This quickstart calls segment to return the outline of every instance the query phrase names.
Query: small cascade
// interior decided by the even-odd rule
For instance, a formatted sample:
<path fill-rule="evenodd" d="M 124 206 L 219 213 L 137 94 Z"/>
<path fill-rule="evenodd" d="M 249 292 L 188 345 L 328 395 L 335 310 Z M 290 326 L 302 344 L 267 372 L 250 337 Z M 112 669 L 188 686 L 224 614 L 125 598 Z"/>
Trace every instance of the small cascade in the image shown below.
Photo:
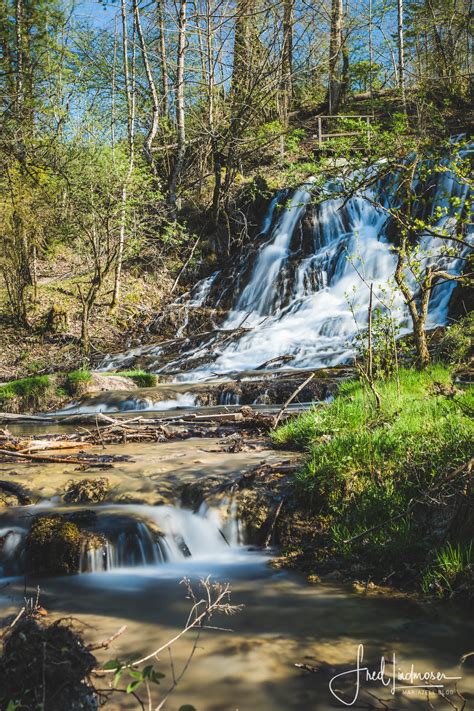
<path fill-rule="evenodd" d="M 233 556 L 246 552 L 237 518 L 237 507 L 233 498 L 222 500 L 218 507 L 203 503 L 197 512 L 171 505 L 150 506 L 146 505 L 102 505 L 94 507 L 96 522 L 84 530 L 94 532 L 96 536 L 85 536 L 78 566 L 78 573 L 103 573 L 130 568 L 162 566 L 168 564 L 186 564 L 187 559 L 215 563 L 221 560 L 232 562 Z M 17 574 L 23 572 L 23 543 L 28 529 L 14 526 L 0 528 L 0 571 L 4 574 Z M 52 509 L 34 505 L 31 510 L 39 509 L 47 516 L 52 510 L 67 516 L 71 509 Z M 73 507 L 73 512 L 78 513 L 77 507 Z M 8 516 L 14 515 L 10 509 Z"/>
<path fill-rule="evenodd" d="M 0 574 L 4 574 L 5 569 L 16 570 L 17 566 L 17 556 L 25 533 L 24 529 L 14 526 L 9 527 L 0 528 Z"/>

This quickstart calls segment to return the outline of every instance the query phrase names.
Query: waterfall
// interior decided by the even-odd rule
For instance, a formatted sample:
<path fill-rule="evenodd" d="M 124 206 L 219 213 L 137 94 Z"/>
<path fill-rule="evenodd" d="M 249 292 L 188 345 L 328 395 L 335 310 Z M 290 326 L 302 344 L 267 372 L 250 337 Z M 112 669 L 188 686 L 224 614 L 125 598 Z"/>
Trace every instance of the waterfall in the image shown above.
<path fill-rule="evenodd" d="M 410 331 L 412 326 L 407 307 L 393 280 L 397 257 L 391 241 L 389 212 L 396 204 L 399 175 L 389 174 L 377 180 L 373 166 L 364 176 L 354 174 L 345 181 L 333 181 L 318 189 L 309 181 L 293 191 L 278 191 L 270 204 L 257 239 L 232 266 L 198 283 L 189 294 L 187 307 L 229 305 L 227 316 L 218 329 L 197 340 L 184 340 L 169 358 L 155 349 L 153 359 L 147 357 L 146 348 L 140 352 L 141 365 L 155 372 L 169 374 L 177 381 L 199 381 L 262 367 L 263 363 L 287 356 L 285 368 L 314 368 L 348 363 L 354 358 L 354 337 L 367 326 L 370 283 L 373 287 L 375 307 L 390 300 L 391 313 L 402 334 Z M 413 195 L 412 216 L 432 220 L 432 229 L 452 232 L 468 198 L 468 186 L 458 179 L 450 169 L 450 158 L 446 158 L 440 169 L 428 178 L 423 177 L 423 168 L 432 165 L 426 160 L 412 184 Z M 453 253 L 453 243 L 429 233 L 419 235 L 420 268 L 435 265 L 452 274 L 461 274 L 466 250 Z M 447 322 L 449 303 L 456 282 L 447 281 L 435 286 L 431 297 L 427 326 L 431 328 Z M 119 354 L 101 365 L 110 368 L 122 363 L 128 354 Z M 369 183 L 373 175 L 372 185 L 347 193 L 348 183 Z M 474 150 L 470 147 L 456 154 L 464 158 Z M 416 292 L 415 280 L 408 274 L 411 288 Z M 472 231 L 463 239 L 472 240 Z"/>

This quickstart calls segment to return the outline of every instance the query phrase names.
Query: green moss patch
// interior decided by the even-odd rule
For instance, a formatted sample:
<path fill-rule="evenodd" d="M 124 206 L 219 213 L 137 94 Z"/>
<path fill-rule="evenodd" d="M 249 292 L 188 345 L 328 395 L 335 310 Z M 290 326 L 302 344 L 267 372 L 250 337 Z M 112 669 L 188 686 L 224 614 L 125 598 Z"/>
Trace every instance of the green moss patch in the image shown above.
<path fill-rule="evenodd" d="M 124 377 L 130 378 L 138 387 L 153 387 L 157 385 L 158 379 L 156 375 L 142 370 L 134 370 L 130 371 L 121 371 L 112 374 L 117 375 Z"/>

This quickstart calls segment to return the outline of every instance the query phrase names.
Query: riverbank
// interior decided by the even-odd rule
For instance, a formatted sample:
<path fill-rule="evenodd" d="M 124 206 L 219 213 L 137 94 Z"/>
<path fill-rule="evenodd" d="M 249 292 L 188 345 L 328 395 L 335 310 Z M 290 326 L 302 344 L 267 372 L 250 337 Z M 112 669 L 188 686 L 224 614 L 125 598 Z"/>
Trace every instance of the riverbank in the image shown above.
<path fill-rule="evenodd" d="M 397 377 L 376 383 L 381 403 L 377 408 L 372 391 L 356 380 L 342 385 L 332 404 L 303 414 L 279 428 L 272 436 L 274 445 L 303 452 L 306 460 L 292 482 L 292 493 L 307 524 L 283 552 L 281 565 L 303 568 L 313 581 L 323 572 L 341 579 L 358 578 L 363 585 L 370 581 L 443 597 L 457 596 L 472 600 L 474 593 L 474 557 L 472 549 L 474 516 L 472 490 L 473 390 L 456 382 L 456 368 L 437 364 L 423 372 L 401 369 Z"/>

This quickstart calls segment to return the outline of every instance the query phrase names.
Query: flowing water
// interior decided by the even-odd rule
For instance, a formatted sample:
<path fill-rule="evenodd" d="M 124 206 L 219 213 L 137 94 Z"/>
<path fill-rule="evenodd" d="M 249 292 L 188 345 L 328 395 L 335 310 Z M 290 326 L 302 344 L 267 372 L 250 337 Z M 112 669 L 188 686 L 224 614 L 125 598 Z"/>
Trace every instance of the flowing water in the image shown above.
<path fill-rule="evenodd" d="M 88 642 L 101 642 L 126 623 L 127 629 L 99 659 L 148 653 L 176 635 L 185 623 L 190 604 L 181 581 L 186 575 L 196 588 L 203 577 L 232 583 L 234 603 L 245 605 L 235 617 L 214 620 L 201 637 L 191 665 L 165 708 L 174 711 L 187 702 L 200 711 L 323 711 L 344 706 L 336 697 L 342 689 L 354 697 L 357 650 L 364 645 L 364 666 L 380 671 L 382 655 L 387 661 L 387 676 L 401 669 L 456 677 L 466 700 L 464 710 L 474 709 L 474 674 L 458 660 L 474 647 L 474 618 L 453 605 L 436 605 L 368 588 L 362 593 L 329 581 L 310 586 L 303 577 L 271 568 L 272 550 L 255 550 L 238 517 L 231 483 L 250 467 L 290 455 L 265 450 L 261 443 L 248 441 L 245 451 L 229 454 L 218 439 L 198 439 L 175 442 L 113 446 L 110 451 L 128 456 L 105 473 L 111 487 L 106 505 L 66 506 L 61 497 L 68 480 L 90 476 L 61 464 L 0 464 L 0 476 L 27 488 L 36 502 L 31 506 L 3 510 L 0 516 L 0 604 L 7 615 L 19 607 L 26 589 L 31 594 L 40 583 L 42 602 L 53 617 L 79 616 Z M 318 199 L 311 181 L 296 190 L 277 192 L 263 220 L 260 236 L 229 273 L 217 272 L 201 282 L 178 303 L 186 312 L 176 344 L 152 344 L 105 358 L 101 369 L 110 370 L 138 365 L 160 373 L 175 385 L 131 393 L 102 394 L 66 409 L 70 412 L 166 409 L 195 406 L 202 390 L 188 383 L 213 380 L 223 385 L 221 405 L 235 405 L 237 395 L 225 384 L 228 373 L 253 382 L 256 367 L 283 356 L 286 368 L 313 368 L 350 362 L 356 333 L 366 325 L 370 283 L 377 298 L 388 301 L 403 331 L 409 328 L 406 309 L 390 283 L 395 261 L 386 227 L 391 181 L 382 181 L 344 201 L 338 185 L 326 186 L 326 199 Z M 25 579 L 24 542 L 33 517 L 39 513 L 77 516 L 97 535 L 95 545 L 84 542 L 76 576 Z M 452 707 L 438 695 L 400 683 L 394 696 L 381 683 L 367 682 L 364 677 L 354 708 L 422 709 Z M 430 212 L 440 215 L 437 226 L 448 229 L 467 198 L 466 189 L 446 170 L 432 183 Z M 209 476 L 225 486 L 219 500 L 204 500 L 196 509 L 186 508 L 180 494 L 182 487 Z M 226 314 L 218 329 L 194 339 L 185 335 L 193 309 L 225 306 Z M 455 274 L 463 268 L 460 255 L 443 255 L 443 240 L 424 234 L 421 239 L 429 263 L 437 263 Z M 164 674 L 164 690 L 186 662 L 193 642 L 182 638 L 173 649 L 173 668 L 166 653 L 157 663 Z M 453 283 L 446 282 L 435 289 L 430 308 L 430 325 L 445 324 Z M 136 709 L 138 704 L 132 697 L 120 694 L 107 709 Z M 297 663 L 319 668 L 317 674 L 296 668 Z M 453 690 L 453 680 L 447 680 L 448 694 Z"/>
<path fill-rule="evenodd" d="M 342 707 L 328 689 L 331 677 L 356 667 L 357 648 L 363 643 L 367 662 L 374 669 L 380 669 L 380 657 L 396 655 L 396 666 L 404 670 L 431 671 L 462 677 L 459 684 L 470 704 L 474 697 L 474 674 L 458 664 L 460 656 L 473 648 L 474 620 L 456 606 L 422 603 L 410 598 L 367 590 L 367 594 L 353 593 L 349 587 L 327 582 L 311 586 L 300 575 L 275 570 L 268 564 L 275 551 L 254 549 L 238 519 L 231 486 L 219 501 L 205 501 L 195 511 L 182 506 L 176 491 L 181 483 L 196 483 L 209 474 L 217 481 L 230 482 L 256 463 L 276 459 L 276 452 L 257 450 L 230 454 L 219 449 L 219 439 L 150 444 L 116 445 L 111 451 L 131 457 L 105 472 L 111 486 L 108 504 L 82 506 L 64 505 L 59 495 L 68 479 L 84 477 L 60 464 L 30 465 L 0 465 L 0 477 L 28 486 L 38 502 L 32 506 L 4 509 L 0 517 L 0 558 L 4 568 L 0 594 L 2 616 L 18 608 L 26 591 L 31 596 L 39 583 L 42 603 L 53 619 L 68 615 L 81 620 L 87 641 L 99 642 L 114 634 L 124 623 L 128 627 L 108 651 L 99 651 L 99 660 L 152 651 L 176 635 L 185 623 L 190 604 L 181 581 L 186 575 L 198 592 L 200 578 L 231 582 L 233 603 L 245 606 L 236 616 L 212 619 L 212 628 L 203 633 L 189 669 L 165 708 L 176 711 L 182 703 L 191 703 L 200 711 L 319 711 Z M 21 574 L 21 546 L 34 514 L 62 513 L 75 516 L 86 508 L 93 530 L 105 537 L 104 546 L 82 553 L 79 575 L 41 578 Z M 389 700 L 393 709 L 428 709 L 425 696 L 412 689 L 393 698 L 380 684 L 361 684 L 359 703 L 370 701 L 367 691 Z M 181 639 L 173 649 L 173 666 L 178 673 L 192 649 L 192 639 Z M 137 709 L 135 699 L 119 694 L 109 709 Z M 164 689 L 173 677 L 167 653 L 158 662 L 159 669 L 166 674 Z M 298 663 L 314 666 L 322 662 L 321 672 L 314 674 L 294 667 Z M 438 709 L 451 708 L 434 695 L 429 700 Z M 343 680 L 334 687 L 354 692 L 354 684 Z"/>
<path fill-rule="evenodd" d="M 176 347 L 177 355 L 169 356 L 169 346 L 151 346 L 107 357 L 101 367 L 109 370 L 136 362 L 152 371 L 170 375 L 179 381 L 198 381 L 257 368 L 271 360 L 287 356 L 290 368 L 316 368 L 350 362 L 354 353 L 354 337 L 367 326 L 370 284 L 374 291 L 374 306 L 390 312 L 403 334 L 411 330 L 408 310 L 393 282 L 396 259 L 392 246 L 391 225 L 388 210 L 393 207 L 393 195 L 399 176 L 391 175 L 377 180 L 370 186 L 358 190 L 349 198 L 341 194 L 342 186 L 337 181 L 318 191 L 310 182 L 293 191 L 281 191 L 276 194 L 262 222 L 262 231 L 257 240 L 229 272 L 216 273 L 197 284 L 181 302 L 187 304 L 188 311 L 204 306 L 221 308 L 226 303 L 227 315 L 219 328 L 199 339 L 185 339 Z M 468 186 L 457 179 L 450 170 L 447 158 L 446 169 L 429 178 L 415 178 L 412 191 L 419 197 L 412 205 L 412 215 L 431 221 L 432 229 L 452 233 L 468 198 Z M 427 233 L 420 236 L 421 269 L 435 265 L 452 274 L 459 274 L 463 269 L 465 249 L 453 253 L 453 243 Z M 430 302 L 428 328 L 445 324 L 448 317 L 449 301 L 456 283 L 444 280 L 434 288 Z M 408 276 L 416 292 L 415 278 Z M 463 157 L 473 151 L 466 148 Z"/>

